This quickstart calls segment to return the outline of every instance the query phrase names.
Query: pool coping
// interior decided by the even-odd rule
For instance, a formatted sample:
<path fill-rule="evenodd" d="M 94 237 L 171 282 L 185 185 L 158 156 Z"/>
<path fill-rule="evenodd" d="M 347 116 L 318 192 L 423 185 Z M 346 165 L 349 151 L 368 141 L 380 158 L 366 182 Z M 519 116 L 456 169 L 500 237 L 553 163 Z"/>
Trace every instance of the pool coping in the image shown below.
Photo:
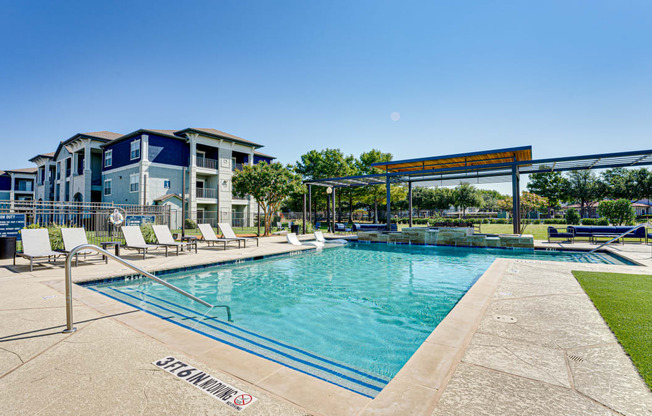
<path fill-rule="evenodd" d="M 460 362 L 501 279 L 512 259 L 498 258 L 492 263 L 410 358 L 399 372 L 375 398 L 371 399 L 314 377 L 221 343 L 110 298 L 83 286 L 90 281 L 107 280 L 97 277 L 77 283 L 72 296 L 77 300 L 107 315 L 130 312 L 113 318 L 124 324 L 175 349 L 216 367 L 244 382 L 261 388 L 274 395 L 312 412 L 347 415 L 410 414 L 430 414 L 434 409 L 446 385 Z M 63 291 L 63 281 L 47 283 L 58 290 Z M 217 263 L 213 262 L 189 267 L 194 268 L 211 267 Z M 238 262 L 226 261 L 217 264 L 232 264 Z"/>

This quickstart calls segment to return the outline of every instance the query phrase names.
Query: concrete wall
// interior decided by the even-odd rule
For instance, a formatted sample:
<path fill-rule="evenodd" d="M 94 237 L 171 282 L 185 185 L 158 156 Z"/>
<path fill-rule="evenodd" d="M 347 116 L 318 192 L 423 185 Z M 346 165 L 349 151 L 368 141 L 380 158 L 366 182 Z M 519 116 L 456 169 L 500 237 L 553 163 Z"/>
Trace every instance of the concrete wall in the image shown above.
<path fill-rule="evenodd" d="M 171 166 L 167 167 L 155 165 L 150 165 L 146 172 L 147 178 L 146 201 L 147 204 L 153 204 L 154 199 L 165 195 L 172 194 L 182 195 L 182 169 L 177 167 Z M 166 179 L 170 181 L 170 187 L 168 190 L 164 187 Z"/>
<path fill-rule="evenodd" d="M 134 204 L 138 204 L 140 191 L 142 188 L 142 184 L 139 185 L 139 192 L 130 192 L 130 175 L 136 173 L 140 173 L 139 165 L 137 164 L 131 167 L 123 168 L 118 170 L 105 172 L 103 174 L 102 186 L 104 190 L 104 184 L 105 180 L 110 179 L 112 182 L 112 194 L 109 196 L 105 196 L 103 190 L 102 193 L 103 202 L 108 202 Z"/>

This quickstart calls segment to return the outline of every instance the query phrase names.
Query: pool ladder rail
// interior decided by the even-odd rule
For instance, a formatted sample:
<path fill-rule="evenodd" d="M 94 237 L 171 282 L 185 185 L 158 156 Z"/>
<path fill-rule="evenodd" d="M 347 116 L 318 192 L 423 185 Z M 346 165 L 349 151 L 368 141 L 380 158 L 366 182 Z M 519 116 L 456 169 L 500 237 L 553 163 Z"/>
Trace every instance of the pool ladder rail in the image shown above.
<path fill-rule="evenodd" d="M 204 316 L 208 315 L 211 310 L 216 307 L 222 307 L 226 309 L 228 322 L 231 322 L 231 311 L 229 305 L 213 305 L 159 278 L 154 275 L 111 253 L 95 245 L 89 244 L 83 244 L 72 249 L 66 257 L 65 264 L 65 281 L 66 303 L 66 320 L 67 318 L 66 328 L 62 333 L 71 333 L 77 330 L 73 325 L 72 287 L 72 275 L 71 271 L 72 265 L 72 260 L 80 250 L 92 250 L 114 260 L 123 265 L 154 281 L 167 287 L 182 295 L 207 307 L 211 308 Z"/>

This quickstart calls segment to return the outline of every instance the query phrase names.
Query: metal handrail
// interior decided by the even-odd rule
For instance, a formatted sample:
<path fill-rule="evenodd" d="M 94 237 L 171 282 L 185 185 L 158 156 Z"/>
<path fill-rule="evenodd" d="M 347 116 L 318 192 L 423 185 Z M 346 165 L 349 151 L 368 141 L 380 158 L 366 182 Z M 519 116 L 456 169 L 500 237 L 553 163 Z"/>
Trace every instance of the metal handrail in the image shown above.
<path fill-rule="evenodd" d="M 108 257 L 133 270 L 173 290 L 182 295 L 200 303 L 205 306 L 212 308 L 219 307 L 225 307 L 228 321 L 231 321 L 231 313 L 229 305 L 213 305 L 188 293 L 142 269 L 119 257 L 97 246 L 90 244 L 83 244 L 72 249 L 67 255 L 65 263 L 65 280 L 66 302 L 66 310 L 67 324 L 64 333 L 71 333 L 77 330 L 73 326 L 72 288 L 72 275 L 71 271 L 73 258 L 80 250 L 89 249 Z M 209 310 L 204 316 L 208 314 Z"/>
<path fill-rule="evenodd" d="M 589 251 L 588 254 L 590 254 L 607 245 L 612 243 L 613 242 L 638 229 L 642 227 L 648 227 L 648 226 L 652 227 L 652 224 L 648 223 L 640 224 L 619 235 L 595 248 Z"/>

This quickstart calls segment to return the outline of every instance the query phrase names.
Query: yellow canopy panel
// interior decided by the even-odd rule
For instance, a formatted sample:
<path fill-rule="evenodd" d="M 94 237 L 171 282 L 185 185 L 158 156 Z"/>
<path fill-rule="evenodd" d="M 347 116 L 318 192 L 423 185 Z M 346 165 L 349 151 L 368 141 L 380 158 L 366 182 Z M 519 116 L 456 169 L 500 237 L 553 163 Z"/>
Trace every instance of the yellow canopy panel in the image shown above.
<path fill-rule="evenodd" d="M 532 150 L 531 146 L 524 146 L 522 147 L 508 148 L 477 152 L 448 155 L 377 163 L 372 165 L 373 166 L 384 171 L 393 172 L 411 172 L 415 171 L 456 169 L 468 167 L 474 167 L 481 170 L 483 165 L 491 166 L 515 162 L 527 161 L 532 160 Z"/>

